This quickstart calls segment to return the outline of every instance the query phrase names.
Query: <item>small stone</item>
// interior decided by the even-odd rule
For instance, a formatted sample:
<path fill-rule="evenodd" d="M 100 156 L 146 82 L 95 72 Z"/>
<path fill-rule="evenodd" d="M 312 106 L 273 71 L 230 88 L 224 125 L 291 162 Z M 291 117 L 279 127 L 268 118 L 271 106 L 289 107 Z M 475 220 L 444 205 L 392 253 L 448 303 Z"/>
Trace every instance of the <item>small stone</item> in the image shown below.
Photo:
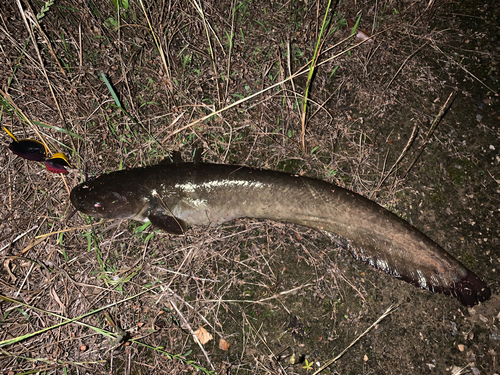
<path fill-rule="evenodd" d="M 459 344 L 458 347 L 459 351 L 462 352 L 465 350 L 465 346 L 463 344 Z"/>
<path fill-rule="evenodd" d="M 488 323 L 488 318 L 484 316 L 481 314 L 479 314 L 479 319 L 484 323 Z"/>

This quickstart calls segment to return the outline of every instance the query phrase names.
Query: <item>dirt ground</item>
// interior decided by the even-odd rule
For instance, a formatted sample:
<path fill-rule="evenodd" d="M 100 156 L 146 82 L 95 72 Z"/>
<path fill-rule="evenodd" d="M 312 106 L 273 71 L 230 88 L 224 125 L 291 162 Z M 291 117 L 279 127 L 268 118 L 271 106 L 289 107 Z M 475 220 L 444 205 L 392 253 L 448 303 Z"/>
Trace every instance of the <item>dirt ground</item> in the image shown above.
<path fill-rule="evenodd" d="M 3 267 L 0 276 L 0 368 L 4 374 L 171 374 L 192 373 L 243 374 L 312 374 L 328 363 L 322 374 L 499 374 L 500 318 L 500 105 L 499 101 L 500 7 L 496 1 L 342 1 L 327 7 L 327 1 L 129 1 L 9 1 L 0 5 L 0 36 L 1 122 L 19 139 L 43 139 L 53 152 L 64 152 L 74 166 L 66 177 L 50 173 L 39 163 L 17 157 L 7 148 L 12 140 L 2 129 L 0 161 L 0 253 Z M 138 222 L 99 222 L 79 214 L 70 217 L 69 190 L 83 180 L 114 170 L 156 164 L 176 150 L 188 161 L 197 148 L 204 148 L 203 161 L 279 170 L 326 180 L 366 196 L 411 222 L 486 281 L 493 291 L 491 299 L 473 308 L 465 308 L 455 298 L 418 289 L 355 260 L 322 233 L 306 228 L 277 222 L 242 219 L 217 228 L 193 227 L 183 236 L 172 236 Z M 358 46 L 347 21 L 348 15 L 374 37 Z M 193 340 L 193 332 L 201 336 L 201 327 L 214 338 L 202 345 Z M 309 84 L 306 66 L 313 60 L 318 45 L 315 72 Z M 397 308 L 360 337 L 391 305 Z M 305 123 L 302 116 L 305 96 L 308 100 Z M 341 359 L 329 363 L 348 347 Z"/>

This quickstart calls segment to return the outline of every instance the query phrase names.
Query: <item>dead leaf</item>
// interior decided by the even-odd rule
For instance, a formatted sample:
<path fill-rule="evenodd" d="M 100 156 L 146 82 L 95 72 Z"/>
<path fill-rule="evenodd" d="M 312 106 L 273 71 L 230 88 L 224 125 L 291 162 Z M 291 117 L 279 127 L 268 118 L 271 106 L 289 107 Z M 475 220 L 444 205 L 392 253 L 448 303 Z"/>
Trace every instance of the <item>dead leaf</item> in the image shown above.
<path fill-rule="evenodd" d="M 209 341 L 213 339 L 213 336 L 201 326 L 200 326 L 194 333 L 197 340 L 203 345 L 207 343 Z"/>
<path fill-rule="evenodd" d="M 219 342 L 219 348 L 224 351 L 228 351 L 230 346 L 230 344 L 226 341 L 224 339 L 220 339 Z"/>
<path fill-rule="evenodd" d="M 4 269 L 6 270 L 10 277 L 12 282 L 15 284 L 15 283 L 17 280 L 16 276 L 11 272 L 10 265 L 11 259 L 6 259 L 4 262 Z"/>
<path fill-rule="evenodd" d="M 54 299 L 58 304 L 59 305 L 61 310 L 58 312 L 62 313 L 64 312 L 66 308 L 65 306 L 60 299 L 57 294 L 57 293 L 53 287 L 50 288 L 50 293 Z"/>

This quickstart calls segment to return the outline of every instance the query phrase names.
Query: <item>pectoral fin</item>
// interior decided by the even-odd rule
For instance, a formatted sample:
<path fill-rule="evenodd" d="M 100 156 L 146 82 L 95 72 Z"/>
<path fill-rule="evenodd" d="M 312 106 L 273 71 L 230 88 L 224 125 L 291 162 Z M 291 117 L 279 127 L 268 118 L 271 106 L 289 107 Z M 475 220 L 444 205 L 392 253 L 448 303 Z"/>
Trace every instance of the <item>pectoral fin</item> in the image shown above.
<path fill-rule="evenodd" d="M 160 228 L 167 233 L 179 235 L 184 233 L 187 229 L 187 223 L 181 219 L 175 217 L 170 214 L 162 207 L 155 207 L 148 216 L 148 218 L 154 226 L 156 226 Z"/>

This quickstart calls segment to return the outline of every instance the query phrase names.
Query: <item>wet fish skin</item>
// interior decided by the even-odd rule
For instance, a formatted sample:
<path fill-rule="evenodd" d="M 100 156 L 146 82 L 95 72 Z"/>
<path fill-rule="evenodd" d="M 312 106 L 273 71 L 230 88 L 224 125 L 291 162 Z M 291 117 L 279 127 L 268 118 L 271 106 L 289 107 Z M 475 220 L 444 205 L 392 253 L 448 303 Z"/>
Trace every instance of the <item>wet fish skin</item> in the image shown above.
<path fill-rule="evenodd" d="M 75 187 L 71 193 L 71 201 L 77 210 L 94 217 L 112 219 L 131 219 L 151 222 L 169 233 L 182 234 L 190 225 L 217 225 L 241 217 L 276 220 L 307 226 L 335 236 L 354 257 L 372 266 L 424 289 L 454 295 L 463 305 L 472 306 L 489 298 L 491 294 L 489 287 L 471 271 L 424 234 L 396 215 L 356 193 L 323 181 L 276 172 L 229 165 L 183 163 L 179 164 L 164 164 L 109 173 Z"/>

